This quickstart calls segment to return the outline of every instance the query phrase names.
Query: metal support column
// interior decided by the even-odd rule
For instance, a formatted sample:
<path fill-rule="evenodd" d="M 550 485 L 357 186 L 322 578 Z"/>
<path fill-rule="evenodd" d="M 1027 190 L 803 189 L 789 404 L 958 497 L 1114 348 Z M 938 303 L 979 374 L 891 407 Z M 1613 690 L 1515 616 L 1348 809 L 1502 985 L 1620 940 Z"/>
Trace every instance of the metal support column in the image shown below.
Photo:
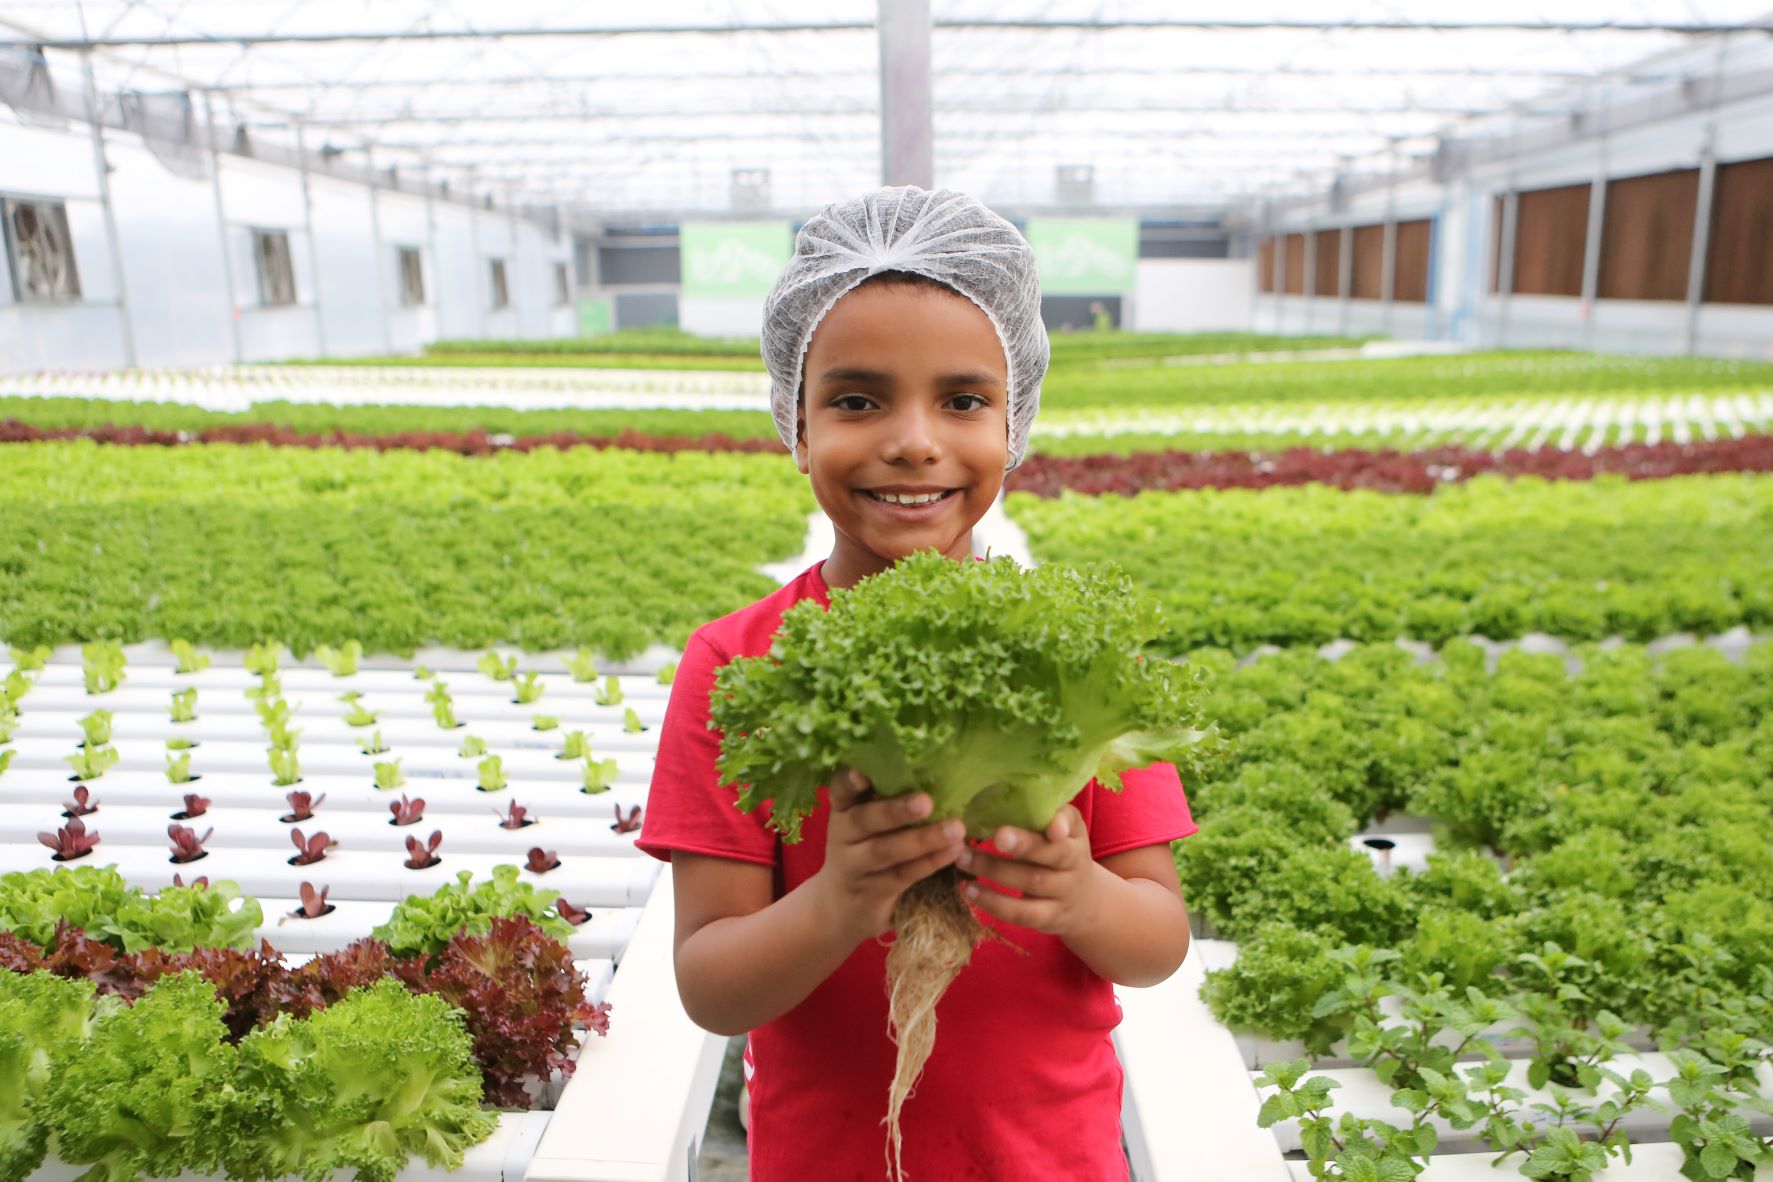
<path fill-rule="evenodd" d="M 1601 258 L 1605 213 L 1605 200 L 1608 181 L 1608 130 L 1605 123 L 1606 113 L 1603 99 L 1597 99 L 1601 103 L 1596 112 L 1599 129 L 1595 170 L 1590 193 L 1580 307 L 1582 344 L 1584 348 L 1592 347 L 1593 329 L 1598 296 L 1598 280 Z"/>
<path fill-rule="evenodd" d="M 475 183 L 475 170 L 473 166 L 468 166 L 467 194 L 469 202 L 470 234 L 478 335 L 481 339 L 487 338 L 488 328 L 487 320 L 490 291 L 489 265 L 481 249 L 479 231 L 479 219 L 480 199 Z"/>
<path fill-rule="evenodd" d="M 1518 219 L 1518 193 L 1512 189 L 1503 197 L 1502 220 L 1498 257 L 1497 292 L 1499 299 L 1498 338 L 1495 345 L 1499 348 L 1506 347 L 1507 330 L 1514 282 L 1516 236 Z"/>
<path fill-rule="evenodd" d="M 314 225 L 312 196 L 303 125 L 298 120 L 294 126 L 295 140 L 307 240 L 316 331 L 316 347 L 321 358 L 328 356 L 323 303 L 321 297 L 321 275 L 319 249 Z"/>
<path fill-rule="evenodd" d="M 1696 350 L 1698 323 L 1707 275 L 1710 231 L 1715 195 L 1717 162 L 1710 129 L 1701 155 L 1692 244 L 1690 256 L 1685 303 L 1684 351 L 1691 354 Z"/>
<path fill-rule="evenodd" d="M 380 188 L 373 159 L 369 163 L 370 178 L 368 187 L 372 228 L 373 249 L 385 348 L 390 355 L 395 352 L 392 320 L 393 314 L 386 255 L 387 247 L 382 236 L 378 194 Z"/>
<path fill-rule="evenodd" d="M 431 166 L 428 156 L 423 167 L 426 226 L 426 249 L 421 258 L 421 283 L 424 289 L 421 307 L 430 310 L 428 339 L 421 340 L 421 349 L 441 336 L 440 309 L 437 288 L 437 265 L 438 253 L 434 186 L 431 180 Z"/>
<path fill-rule="evenodd" d="M 1309 226 L 1302 231 L 1304 246 L 1304 263 L 1302 273 L 1302 288 L 1304 331 L 1309 334 L 1314 331 L 1313 318 L 1313 301 L 1316 285 L 1316 244 L 1317 234 L 1315 229 Z"/>
<path fill-rule="evenodd" d="M 1397 223 L 1396 218 L 1397 167 L 1395 141 L 1392 146 L 1388 168 L 1386 202 L 1382 239 L 1381 284 L 1381 333 L 1388 336 L 1391 330 L 1395 292 Z"/>
<path fill-rule="evenodd" d="M 224 264 L 234 359 L 237 364 L 244 361 L 244 353 L 241 320 L 242 309 L 237 285 L 231 240 L 225 215 L 222 195 L 220 155 L 211 94 L 206 89 L 203 93 L 206 132 L 212 167 L 212 192 Z"/>
<path fill-rule="evenodd" d="M 1339 230 L 1338 270 L 1338 335 L 1348 336 L 1352 285 L 1353 251 L 1353 227 L 1345 225 Z"/>
<path fill-rule="evenodd" d="M 882 184 L 933 187 L 933 136 L 931 70 L 931 24 L 929 0 L 878 0 L 877 26 L 880 55 L 879 72 L 881 89 L 882 151 Z"/>
<path fill-rule="evenodd" d="M 111 260 L 111 267 L 126 367 L 133 370 L 139 365 L 129 307 L 119 234 L 116 222 L 109 178 L 110 170 L 105 152 L 102 114 L 90 51 L 82 51 L 81 56 L 84 78 L 85 103 L 92 144 L 95 172 Z"/>

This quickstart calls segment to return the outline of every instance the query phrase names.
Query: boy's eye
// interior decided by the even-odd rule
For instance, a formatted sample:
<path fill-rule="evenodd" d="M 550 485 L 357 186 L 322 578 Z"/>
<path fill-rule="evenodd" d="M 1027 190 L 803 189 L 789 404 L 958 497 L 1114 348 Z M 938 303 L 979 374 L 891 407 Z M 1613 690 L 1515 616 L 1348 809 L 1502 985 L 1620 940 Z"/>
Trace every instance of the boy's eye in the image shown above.
<path fill-rule="evenodd" d="M 866 410 L 871 404 L 870 400 L 863 395 L 855 394 L 841 396 L 833 401 L 832 405 L 837 409 L 844 411 L 859 411 Z"/>
<path fill-rule="evenodd" d="M 986 399 L 976 394 L 967 393 L 957 395 L 952 401 L 960 411 L 974 411 L 984 408 L 987 404 Z"/>

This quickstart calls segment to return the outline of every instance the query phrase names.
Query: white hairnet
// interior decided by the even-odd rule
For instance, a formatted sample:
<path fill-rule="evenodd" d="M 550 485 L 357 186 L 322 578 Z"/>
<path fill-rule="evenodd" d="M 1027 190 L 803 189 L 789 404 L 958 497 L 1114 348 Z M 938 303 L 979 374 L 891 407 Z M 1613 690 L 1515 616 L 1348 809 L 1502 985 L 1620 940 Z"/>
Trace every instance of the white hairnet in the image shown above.
<path fill-rule="evenodd" d="M 1022 462 L 1049 359 L 1049 342 L 1041 317 L 1039 286 L 1031 247 L 1014 226 L 972 197 L 949 190 L 906 186 L 881 188 L 853 199 L 832 203 L 806 223 L 796 236 L 794 253 L 765 302 L 761 350 L 772 380 L 772 411 L 779 433 L 791 450 L 796 440 L 796 409 L 805 354 L 814 330 L 836 301 L 870 277 L 890 270 L 917 273 L 946 285 L 975 302 L 995 327 L 1007 360 L 1008 469 Z"/>

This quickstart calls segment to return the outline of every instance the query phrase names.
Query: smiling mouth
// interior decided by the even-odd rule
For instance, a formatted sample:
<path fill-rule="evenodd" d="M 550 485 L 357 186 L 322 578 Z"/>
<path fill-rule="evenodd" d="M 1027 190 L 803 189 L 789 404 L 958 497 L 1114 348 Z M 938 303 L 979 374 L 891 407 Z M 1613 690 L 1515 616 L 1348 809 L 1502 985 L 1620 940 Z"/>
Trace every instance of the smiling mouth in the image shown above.
<path fill-rule="evenodd" d="M 946 490 L 929 500 L 905 501 L 890 499 L 869 489 L 857 490 L 876 503 L 902 509 L 913 509 L 924 508 L 941 503 L 958 494 L 962 490 L 954 489 Z"/>

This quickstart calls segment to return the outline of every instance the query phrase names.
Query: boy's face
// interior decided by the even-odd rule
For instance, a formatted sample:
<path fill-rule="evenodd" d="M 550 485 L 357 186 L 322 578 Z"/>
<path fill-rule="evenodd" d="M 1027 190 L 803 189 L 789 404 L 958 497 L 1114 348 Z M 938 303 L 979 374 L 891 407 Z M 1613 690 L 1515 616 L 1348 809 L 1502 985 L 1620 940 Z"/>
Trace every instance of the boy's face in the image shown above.
<path fill-rule="evenodd" d="M 836 547 L 823 575 L 830 586 L 846 586 L 916 551 L 932 548 L 955 560 L 971 557 L 971 529 L 992 504 L 1002 486 L 1007 459 L 1007 364 L 996 331 L 983 311 L 954 291 L 895 283 L 871 283 L 841 297 L 816 328 L 806 354 L 796 461 L 837 532 Z M 942 494 L 928 504 L 890 504 L 883 494 L 922 495 Z"/>

